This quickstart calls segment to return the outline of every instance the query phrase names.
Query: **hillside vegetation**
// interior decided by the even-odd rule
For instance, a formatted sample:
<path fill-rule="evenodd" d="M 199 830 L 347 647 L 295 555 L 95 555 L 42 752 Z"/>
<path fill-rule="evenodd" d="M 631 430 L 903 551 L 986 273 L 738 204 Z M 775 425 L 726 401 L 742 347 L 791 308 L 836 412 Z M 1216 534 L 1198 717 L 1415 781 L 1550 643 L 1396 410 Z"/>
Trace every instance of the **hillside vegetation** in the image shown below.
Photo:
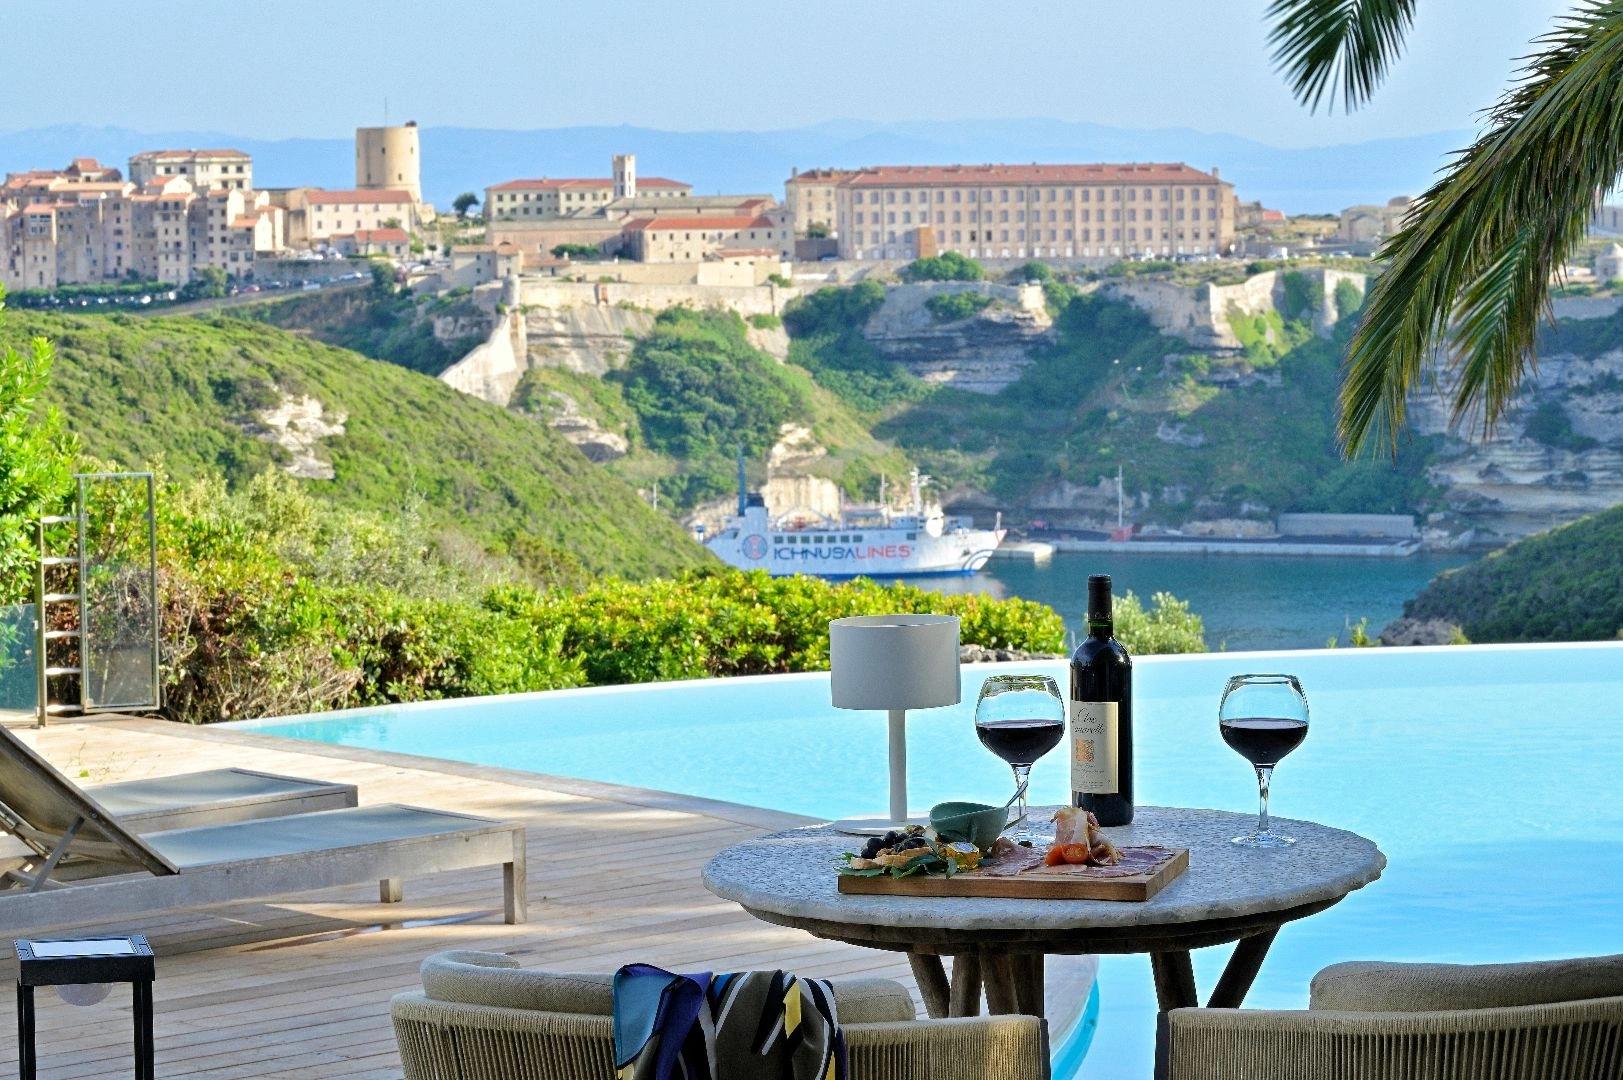
<path fill-rule="evenodd" d="M 677 572 L 710 559 L 674 522 L 650 509 L 626 484 L 589 463 L 575 447 L 543 425 L 456 392 L 432 378 L 244 319 L 53 315 L 8 312 L 0 332 L 14 345 L 36 336 L 52 339 L 58 353 L 47 398 L 56 404 L 88 454 L 136 468 L 157 461 L 177 480 L 217 475 L 234 486 L 288 460 L 290 451 L 263 437 L 265 412 L 289 398 L 314 397 L 328 423 L 342 420 L 343 432 L 314 441 L 313 453 L 333 469 L 333 479 L 305 481 L 310 491 L 339 506 L 390 515 L 415 506 L 431 525 L 518 562 L 538 581 L 582 582 L 591 574 L 643 577 Z"/>
<path fill-rule="evenodd" d="M 1609 640 L 1621 636 L 1623 623 L 1623 507 L 1618 507 L 1518 542 L 1463 567 L 1441 574 L 1404 607 L 1406 618 L 1441 619 L 1459 625 L 1473 642 L 1492 642 Z"/>

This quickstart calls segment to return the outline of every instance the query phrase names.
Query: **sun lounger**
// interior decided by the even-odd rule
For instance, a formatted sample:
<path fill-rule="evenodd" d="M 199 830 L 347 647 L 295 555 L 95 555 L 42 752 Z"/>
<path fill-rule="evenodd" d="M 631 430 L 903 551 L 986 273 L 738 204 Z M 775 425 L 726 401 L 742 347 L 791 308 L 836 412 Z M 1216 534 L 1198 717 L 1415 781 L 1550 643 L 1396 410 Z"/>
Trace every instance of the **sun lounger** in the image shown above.
<path fill-rule="evenodd" d="M 523 826 L 469 815 L 390 804 L 330 810 L 138 835 L 123 819 L 31 752 L 0 756 L 0 817 L 6 830 L 28 848 L 25 854 L 0 860 L 0 925 L 15 933 L 279 895 L 378 880 L 383 902 L 400 901 L 405 876 L 500 865 L 504 873 L 504 915 L 509 924 L 525 920 Z"/>
<path fill-rule="evenodd" d="M 236 768 L 228 768 L 85 787 L 83 792 L 134 832 L 143 833 L 356 806 L 358 799 L 355 785 L 305 779 Z M 13 733 L 0 725 L 0 805 L 18 805 L 28 798 L 12 786 L 32 784 L 39 770 L 51 767 Z"/>

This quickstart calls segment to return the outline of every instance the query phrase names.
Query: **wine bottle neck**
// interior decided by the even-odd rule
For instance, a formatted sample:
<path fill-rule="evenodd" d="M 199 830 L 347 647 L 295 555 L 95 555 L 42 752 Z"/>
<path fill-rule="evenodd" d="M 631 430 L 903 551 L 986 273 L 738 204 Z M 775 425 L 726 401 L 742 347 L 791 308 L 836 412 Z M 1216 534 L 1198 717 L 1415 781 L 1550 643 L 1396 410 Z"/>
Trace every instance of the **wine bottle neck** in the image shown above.
<path fill-rule="evenodd" d="M 1113 635 L 1113 627 L 1112 620 L 1108 617 L 1100 619 L 1090 616 L 1088 623 L 1088 632 L 1090 637 L 1101 640 L 1109 640 Z"/>

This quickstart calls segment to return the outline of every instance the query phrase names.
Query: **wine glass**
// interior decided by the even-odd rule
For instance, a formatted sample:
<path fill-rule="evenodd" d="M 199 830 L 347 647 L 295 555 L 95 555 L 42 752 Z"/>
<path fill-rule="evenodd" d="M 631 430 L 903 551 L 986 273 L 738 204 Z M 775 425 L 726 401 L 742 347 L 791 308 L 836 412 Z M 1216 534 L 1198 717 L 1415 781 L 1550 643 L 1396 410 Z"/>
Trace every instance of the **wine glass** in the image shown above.
<path fill-rule="evenodd" d="M 1278 848 L 1294 845 L 1295 839 L 1270 831 L 1269 800 L 1272 772 L 1279 761 L 1301 744 L 1308 732 L 1309 708 L 1305 693 L 1296 677 L 1282 674 L 1254 674 L 1234 676 L 1227 681 L 1219 706 L 1219 727 L 1224 742 L 1254 765 L 1259 785 L 1259 818 L 1256 833 L 1232 838 L 1234 844 L 1256 848 Z"/>
<path fill-rule="evenodd" d="M 1030 770 L 1035 761 L 1058 745 L 1065 732 L 1065 708 L 1057 683 L 1051 677 L 1035 675 L 994 675 L 986 679 L 981 688 L 975 711 L 975 724 L 978 737 L 984 746 L 1012 766 L 1016 788 L 1017 819 L 1025 817 L 1027 810 L 1027 792 Z M 1012 839 L 1036 841 L 1041 835 L 1024 822 L 1011 835 Z"/>

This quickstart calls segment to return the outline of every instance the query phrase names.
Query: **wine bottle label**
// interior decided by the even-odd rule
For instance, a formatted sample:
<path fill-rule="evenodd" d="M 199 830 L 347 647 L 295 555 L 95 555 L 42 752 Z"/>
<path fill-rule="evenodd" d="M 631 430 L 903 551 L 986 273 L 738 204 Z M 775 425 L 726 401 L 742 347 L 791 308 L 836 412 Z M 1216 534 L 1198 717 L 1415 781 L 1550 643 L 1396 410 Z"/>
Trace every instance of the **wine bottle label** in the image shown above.
<path fill-rule="evenodd" d="M 1074 792 L 1086 794 L 1114 794 L 1118 792 L 1118 704 L 1114 702 L 1082 701 L 1071 700 L 1071 787 Z"/>

